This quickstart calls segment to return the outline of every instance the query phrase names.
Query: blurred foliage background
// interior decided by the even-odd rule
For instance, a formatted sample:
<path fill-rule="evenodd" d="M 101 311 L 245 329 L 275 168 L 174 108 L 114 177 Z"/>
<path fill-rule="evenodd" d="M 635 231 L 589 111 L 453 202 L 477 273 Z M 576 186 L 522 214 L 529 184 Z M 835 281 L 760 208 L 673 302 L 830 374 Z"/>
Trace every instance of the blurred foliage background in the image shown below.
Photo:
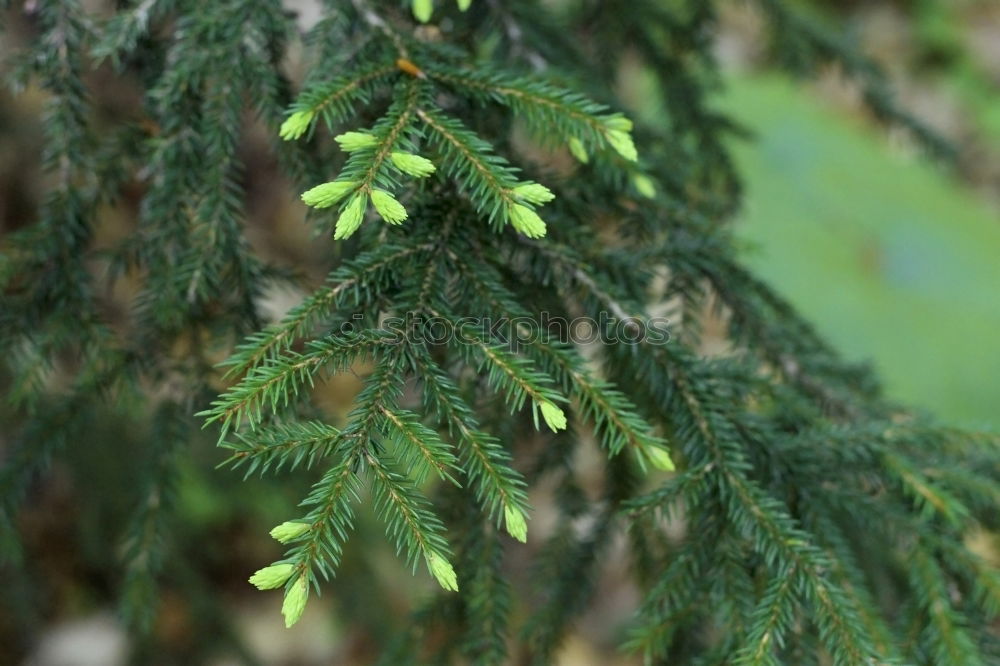
<path fill-rule="evenodd" d="M 891 397 L 923 408 L 945 421 L 983 429 L 1000 430 L 1000 184 L 1000 4 L 994 0 L 831 0 L 803 3 L 821 20 L 846 25 L 852 37 L 887 68 L 905 105 L 951 140 L 957 149 L 954 167 L 929 161 L 898 135 L 879 129 L 863 112 L 857 92 L 832 69 L 813 82 L 791 82 L 770 73 L 759 17 L 742 1 L 727 4 L 716 35 L 717 55 L 728 74 L 715 102 L 751 131 L 751 139 L 732 142 L 746 185 L 745 205 L 737 224 L 751 266 L 795 303 L 850 358 L 876 365 Z M 349 548 L 339 576 L 362 577 L 399 598 L 397 617 L 379 616 L 365 600 L 329 594 L 311 605 L 303 622 L 288 632 L 276 621 L 278 597 L 255 594 L 245 580 L 253 569 L 279 552 L 265 534 L 308 489 L 309 473 L 289 474 L 285 483 L 263 482 L 214 469 L 224 456 L 208 437 L 191 447 L 178 487 L 180 510 L 173 521 L 154 640 L 141 663 L 368 664 L 421 588 L 412 578 L 400 579 L 384 540 L 363 538 L 371 523 L 359 521 L 366 558 Z M 143 461 L 113 454 L 123 443 L 156 435 L 124 406 L 95 421 L 31 494 L 19 524 L 32 561 L 28 575 L 6 576 L 0 588 L 0 664 L 120 664 L 129 650 L 113 610 L 120 581 L 118 530 L 136 499 L 125 492 Z M 242 156 L 251 197 L 247 230 L 254 244 L 268 256 L 320 278 L 329 266 L 328 245 L 313 243 L 299 207 L 268 153 L 266 136 L 252 128 Z M 45 184 L 38 179 L 40 93 L 30 90 L 16 98 L 0 91 L 0 252 L 3 234 L 29 223 Z M 636 663 L 613 652 L 636 597 L 613 563 L 600 582 L 603 604 L 584 618 L 562 652 L 561 664 Z M 92 73 L 102 112 L 111 118 L 131 117 L 138 106 L 137 87 L 100 69 Z M 621 86 L 634 111 L 654 121 L 661 111 L 650 105 L 645 73 L 640 66 L 622 69 Z M 331 413 L 344 412 L 357 388 L 349 377 L 329 383 L 316 396 Z M 100 233 L 109 241 L 133 224 L 126 207 L 105 213 Z M 22 19 L 12 13 L 4 55 L 29 35 Z M 307 24 L 315 9 L 311 0 L 286 1 Z M 269 300 L 281 312 L 301 295 L 276 293 Z M 545 492 L 530 499 L 545 522 Z M 0 458 L 4 448 L 3 419 L 10 417 L 0 405 Z M 582 479 L 598 461 L 581 460 Z"/>
<path fill-rule="evenodd" d="M 891 396 L 955 423 L 981 429 L 1000 428 L 1000 344 L 1000 254 L 1000 87 L 1000 4 L 993 2 L 919 0 L 906 3 L 826 3 L 851 27 L 860 43 L 892 72 L 901 101 L 956 144 L 957 173 L 949 173 L 921 158 L 896 136 L 884 134 L 865 121 L 854 92 L 832 73 L 804 87 L 759 71 L 766 54 L 755 53 L 753 18 L 736 8 L 728 18 L 720 51 L 734 73 L 721 102 L 756 133 L 756 140 L 735 145 L 748 192 L 739 232 L 750 247 L 749 263 L 797 305 L 850 359 L 873 361 Z"/>

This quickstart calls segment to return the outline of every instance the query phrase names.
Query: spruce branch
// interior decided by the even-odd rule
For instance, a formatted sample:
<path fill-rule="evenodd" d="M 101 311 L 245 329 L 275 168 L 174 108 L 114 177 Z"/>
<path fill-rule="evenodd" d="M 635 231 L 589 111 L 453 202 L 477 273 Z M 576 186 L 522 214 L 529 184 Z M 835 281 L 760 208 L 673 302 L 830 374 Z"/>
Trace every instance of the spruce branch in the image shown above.
<path fill-rule="evenodd" d="M 484 101 L 490 101 L 509 106 L 518 117 L 524 120 L 538 137 L 549 144 L 579 142 L 584 151 L 612 149 L 627 161 L 634 161 L 638 158 L 630 134 L 633 123 L 620 114 L 611 114 L 605 106 L 598 104 L 575 92 L 558 88 L 550 84 L 525 78 L 513 78 L 498 72 L 478 70 L 453 70 L 429 68 L 428 75 L 433 79 L 447 84 L 458 92 L 469 93 Z"/>
<path fill-rule="evenodd" d="M 249 662 L 211 589 L 190 563 L 194 547 L 234 528 L 187 516 L 176 495 L 197 457 L 184 447 L 200 441 L 184 414 L 219 393 L 200 417 L 218 429 L 225 466 L 277 489 L 312 483 L 299 511 L 264 528 L 285 552 L 248 578 L 259 589 L 282 590 L 285 624 L 294 625 L 324 581 L 339 573 L 333 602 L 387 647 L 379 663 L 550 663 L 582 613 L 599 602 L 607 564 L 621 553 L 639 600 L 624 645 L 656 664 L 988 664 L 999 660 L 1000 574 L 969 542 L 1000 529 L 1000 438 L 946 428 L 887 400 L 870 370 L 846 363 L 787 302 L 740 263 L 727 223 L 738 207 L 741 187 L 726 138 L 741 132 L 738 119 L 716 110 L 712 88 L 721 81 L 711 45 L 721 3 L 618 0 L 596 3 L 482 2 L 426 27 L 445 3 L 321 2 L 314 27 L 300 36 L 301 18 L 275 2 L 134 0 L 95 15 L 80 1 L 38 0 L 8 25 L 28 27 L 10 68 L 15 88 L 31 85 L 46 98 L 39 119 L 44 192 L 0 254 L 0 379 L 11 400 L 0 406 L 7 455 L 0 470 L 0 553 L 12 563 L 32 562 L 32 539 L 19 543 L 20 501 L 44 493 L 48 467 L 90 477 L 89 442 L 127 462 L 141 443 L 144 467 L 122 485 L 92 484 L 95 497 L 136 499 L 120 539 L 87 539 L 103 579 L 119 579 L 136 655 L 176 656 L 156 633 L 158 585 L 167 576 L 198 632 L 184 657 L 197 660 L 218 644 Z M 833 61 L 859 86 L 875 116 L 923 132 L 891 98 L 887 79 L 870 60 L 786 0 L 759 0 L 777 61 L 801 74 Z M 332 243 L 293 249 L 295 266 L 272 264 L 255 205 L 286 176 L 307 206 L 339 214 Z M 377 521 L 406 566 L 423 563 L 441 588 L 407 612 L 401 632 L 386 609 L 366 542 Z M 626 56 L 650 76 L 649 101 L 667 120 L 633 127 L 613 97 Z M 270 291 L 301 274 L 327 274 L 326 281 L 269 326 L 261 322 Z M 536 334 L 550 316 L 567 321 L 583 316 L 604 327 L 599 344 Z M 361 384 L 345 417 L 313 388 L 327 374 L 351 372 Z M 0 593 L 30 619 L 46 578 L 14 576 Z M 711 309 L 728 351 L 706 356 L 701 323 Z M 670 313 L 670 336 L 655 338 L 651 312 Z M 234 512 L 251 510 L 236 486 L 224 490 Z M 143 102 L 123 107 L 103 89 L 133 92 Z M 300 53 L 306 69 L 300 93 L 288 74 Z M 268 143 L 278 170 L 261 172 L 259 146 Z M 590 166 L 567 171 L 556 146 Z M 530 520 L 529 492 L 541 499 L 543 521 Z M 513 608 L 531 605 L 522 627 L 513 627 Z M 344 557 L 355 525 L 357 557 Z M 332 139 L 309 140 L 322 122 Z M 257 127 L 270 128 L 271 142 L 257 141 Z"/>
<path fill-rule="evenodd" d="M 391 470 L 383 460 L 370 454 L 366 456 L 366 465 L 373 488 L 377 512 L 386 525 L 387 534 L 394 542 L 397 553 L 406 552 L 406 559 L 414 570 L 421 556 L 425 559 L 429 570 L 445 589 L 457 589 L 454 579 L 454 573 L 447 561 L 450 549 L 443 535 L 444 527 L 440 520 L 431 510 L 428 501 L 419 493 L 408 479 Z"/>
<path fill-rule="evenodd" d="M 399 458 L 408 471 L 408 475 L 412 475 L 416 484 L 421 485 L 432 470 L 439 478 L 458 484 L 450 472 L 458 467 L 456 459 L 448 447 L 435 432 L 421 423 L 415 414 L 402 410 L 392 409 L 382 405 L 380 408 L 393 436 L 399 440 Z"/>
<path fill-rule="evenodd" d="M 313 128 L 317 120 L 322 120 L 330 131 L 350 118 L 356 106 L 370 100 L 374 86 L 397 71 L 393 63 L 373 65 L 351 75 L 316 84 L 302 92 L 292 106 L 290 114 L 281 127 L 280 132 L 281 137 L 286 140 L 297 140 Z"/>
<path fill-rule="evenodd" d="M 729 520 L 740 529 L 751 531 L 753 548 L 771 565 L 778 561 L 790 562 L 815 608 L 821 638 L 838 664 L 860 663 L 875 656 L 875 650 L 854 611 L 843 601 L 841 592 L 831 585 L 823 573 L 829 566 L 822 554 L 810 545 L 809 535 L 798 529 L 783 507 L 744 475 L 748 463 L 734 445 L 740 440 L 733 430 L 733 424 L 717 414 L 720 406 L 696 389 L 690 373 L 693 361 L 668 347 L 646 348 L 649 355 L 670 380 L 695 429 L 693 433 L 709 453 L 708 463 L 713 465 L 712 476 L 720 482 L 719 491 Z M 638 325 L 613 296 L 598 288 L 593 279 L 578 267 L 573 271 L 574 280 L 584 288 L 592 291 L 595 298 L 623 321 Z M 638 377 L 649 384 L 649 390 L 666 412 L 674 412 L 678 404 L 654 384 L 650 366 L 632 367 Z M 719 436 L 719 428 L 728 434 L 724 439 Z"/>
<path fill-rule="evenodd" d="M 758 607 L 751 618 L 752 627 L 747 636 L 747 641 L 742 649 L 742 653 L 735 663 L 747 666 L 771 666 L 780 663 L 773 652 L 782 647 L 784 634 L 795 619 L 796 598 L 800 594 L 795 588 L 796 578 L 793 571 L 784 571 L 771 579 Z"/>
<path fill-rule="evenodd" d="M 980 657 L 973 641 L 964 627 L 964 619 L 954 608 L 944 583 L 946 579 L 943 572 L 935 558 L 918 546 L 911 554 L 912 567 L 909 568 L 909 574 L 919 603 L 929 617 L 929 621 L 923 629 L 923 639 L 926 643 L 929 655 L 934 663 L 952 666 L 963 664 L 977 666 L 984 663 Z"/>
<path fill-rule="evenodd" d="M 375 186 L 387 184 L 383 169 L 391 155 L 402 138 L 418 108 L 420 100 L 421 86 L 418 79 L 411 79 L 403 85 L 402 95 L 389 110 L 386 115 L 372 130 L 376 140 L 368 149 L 354 152 L 341 177 L 358 181 L 361 190 L 370 194 Z M 351 176 L 358 174 L 357 179 Z"/>
<path fill-rule="evenodd" d="M 232 428 L 238 429 L 245 418 L 251 428 L 262 421 L 265 405 L 273 411 L 286 406 L 307 386 L 312 386 L 316 375 L 323 367 L 332 366 L 335 373 L 347 368 L 350 363 L 373 354 L 378 347 L 393 343 L 391 334 L 379 331 L 363 331 L 358 333 L 324 338 L 310 342 L 305 353 L 288 352 L 270 359 L 252 369 L 238 382 L 212 403 L 211 408 L 198 415 L 206 418 L 206 424 L 218 421 L 221 425 L 222 438 Z"/>
<path fill-rule="evenodd" d="M 149 635 L 158 609 L 158 591 L 157 578 L 162 572 L 165 556 L 165 546 L 173 505 L 176 500 L 178 471 L 175 459 L 187 438 L 190 425 L 187 414 L 181 405 L 168 402 L 159 407 L 153 422 L 154 430 L 152 439 L 156 446 L 149 454 L 143 494 L 134 511 L 127 529 L 123 561 L 125 570 L 121 606 L 123 615 L 139 635 Z"/>
<path fill-rule="evenodd" d="M 481 527 L 479 516 L 469 518 L 472 524 L 458 554 L 459 574 L 463 576 L 466 613 L 468 620 L 459 647 L 462 654 L 475 666 L 490 666 L 502 663 L 509 656 L 506 638 L 509 627 L 511 589 L 503 573 L 503 550 L 501 541 L 497 534 Z"/>
<path fill-rule="evenodd" d="M 423 387 L 424 403 L 444 421 L 452 434 L 457 434 L 460 442 L 464 470 L 471 483 L 476 484 L 476 498 L 485 508 L 489 517 L 507 515 L 512 512 L 523 515 L 528 512 L 524 478 L 511 466 L 511 458 L 496 439 L 481 430 L 470 406 L 462 399 L 459 389 L 452 381 L 433 361 L 423 347 L 417 347 L 411 350 L 412 356 L 411 361 L 417 369 L 417 375 Z"/>
<path fill-rule="evenodd" d="M 258 472 L 262 475 L 271 471 L 280 471 L 285 468 L 293 470 L 300 466 L 311 467 L 320 459 L 329 456 L 341 441 L 341 431 L 325 423 L 313 421 L 280 424 L 272 427 L 259 429 L 251 435 L 236 432 L 235 439 L 226 440 L 219 445 L 234 452 L 222 464 L 234 468 L 245 467 L 245 478 Z"/>
<path fill-rule="evenodd" d="M 564 346 L 547 342 L 524 329 L 525 324 L 520 323 L 520 330 L 514 332 L 516 339 L 527 340 L 528 352 L 578 404 L 581 416 L 592 422 L 597 436 L 610 455 L 616 455 L 626 446 L 630 447 L 644 464 L 651 449 L 663 447 L 665 443 L 654 435 L 652 426 L 641 418 L 625 396 L 607 383 L 592 376 L 577 352 Z M 511 322 L 522 322 L 532 320 L 531 315 L 516 304 L 516 297 L 505 288 L 499 275 L 482 264 L 474 268 L 454 255 L 457 266 L 474 290 L 477 302 L 487 311 L 498 313 Z"/>
<path fill-rule="evenodd" d="M 432 244 L 401 245 L 388 243 L 363 254 L 330 273 L 326 285 L 310 294 L 301 304 L 294 307 L 277 323 L 250 336 L 220 366 L 229 368 L 226 376 L 233 376 L 250 370 L 266 359 L 274 357 L 289 349 L 298 337 L 304 334 L 319 321 L 341 308 L 367 304 L 371 296 L 382 290 L 407 262 L 434 248 Z"/>
<path fill-rule="evenodd" d="M 532 402 L 533 409 L 540 409 L 542 405 L 565 401 L 563 397 L 550 388 L 554 383 L 551 378 L 533 369 L 529 361 L 507 351 L 503 346 L 489 343 L 486 335 L 458 322 L 453 318 L 449 318 L 455 328 L 456 335 L 452 345 L 460 346 L 471 362 L 474 357 L 470 354 L 473 350 L 478 357 L 477 368 L 487 370 L 487 380 L 494 390 L 503 395 L 506 403 L 511 411 L 519 410 L 529 398 Z M 434 311 L 435 316 L 445 316 Z"/>
<path fill-rule="evenodd" d="M 494 154 L 491 146 L 466 128 L 459 120 L 451 118 L 436 110 L 420 108 L 416 114 L 429 130 L 429 143 L 438 147 L 442 155 L 444 171 L 447 176 L 457 179 L 479 212 L 486 213 L 489 221 L 500 228 L 507 221 L 510 209 L 517 203 L 512 193 L 517 184 L 514 169 L 501 157 Z"/>
<path fill-rule="evenodd" d="M 341 461 L 328 469 L 303 502 L 303 506 L 312 508 L 301 520 L 311 526 L 309 530 L 289 551 L 284 561 L 293 565 L 295 571 L 300 575 L 304 573 L 314 580 L 317 574 L 327 580 L 333 575 L 354 520 L 350 499 L 359 497 L 361 485 L 356 470 L 363 458 L 363 449 L 366 444 L 356 440 L 346 440 Z"/>

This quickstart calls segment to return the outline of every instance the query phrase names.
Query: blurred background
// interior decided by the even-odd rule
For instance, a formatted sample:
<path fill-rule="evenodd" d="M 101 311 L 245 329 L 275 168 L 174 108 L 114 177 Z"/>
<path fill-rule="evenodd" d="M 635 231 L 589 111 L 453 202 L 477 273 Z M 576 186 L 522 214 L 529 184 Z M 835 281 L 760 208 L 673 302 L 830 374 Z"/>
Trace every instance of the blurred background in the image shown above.
<path fill-rule="evenodd" d="M 831 68 L 813 81 L 793 81 L 772 72 L 761 20 L 748 2 L 724 3 L 715 45 L 726 78 L 714 102 L 751 131 L 752 139 L 731 142 L 746 184 L 745 207 L 735 222 L 748 264 L 795 304 L 850 359 L 875 364 L 891 397 L 926 411 L 945 422 L 975 429 L 1000 430 L 1000 87 L 1000 4 L 995 0 L 815 0 L 804 5 L 821 20 L 848 27 L 850 36 L 889 71 L 902 104 L 956 145 L 957 163 L 951 167 L 928 160 L 902 135 L 878 126 L 863 109 L 858 91 Z M 153 642 L 140 663 L 311 665 L 372 663 L 392 628 L 429 588 L 397 567 L 376 523 L 359 521 L 365 557 L 348 548 L 340 576 L 361 579 L 398 599 L 395 618 L 385 617 L 363 599 L 337 593 L 336 581 L 293 630 L 283 629 L 279 616 L 280 595 L 257 594 L 245 581 L 251 571 L 280 555 L 280 548 L 266 537 L 267 527 L 282 521 L 310 485 L 310 474 L 289 475 L 281 485 L 213 468 L 225 457 L 208 437 L 193 444 L 184 460 Z M 95 423 L 32 490 L 19 523 L 28 557 L 27 575 L 4 575 L 0 590 L 0 664 L 113 666 L 125 663 L 130 646 L 114 609 L 121 580 L 119 535 L 134 500 L 126 491 L 140 461 L 117 455 L 122 443 L 148 436 L 143 425 L 111 415 Z M 242 158 L 247 168 L 247 233 L 266 258 L 301 267 L 319 281 L 329 265 L 327 245 L 314 243 L 294 193 L 280 177 L 261 128 L 249 123 Z M 29 223 L 45 185 L 39 178 L 41 92 L 30 88 L 18 97 L 0 91 L 0 252 L 4 235 Z M 567 642 L 559 663 L 570 665 L 637 663 L 614 652 L 637 594 L 624 581 L 625 560 L 611 563 L 601 581 L 600 606 L 587 614 Z M 136 88 L 101 69 L 92 74 L 103 114 L 128 117 L 139 102 Z M 620 93 L 636 115 L 658 122 L 641 66 L 623 70 Z M 349 376 L 332 382 L 317 395 L 334 414 L 346 411 L 358 384 Z M 122 237 L 133 222 L 127 207 L 103 212 L 97 245 Z M 0 55 L 6 56 L 30 33 L 12 12 Z M 316 18 L 313 0 L 286 1 L 305 27 Z M 279 292 L 270 301 L 278 313 L 302 296 Z M 543 523 L 546 502 L 543 489 L 531 501 Z M 530 546 L 513 557 L 514 568 L 531 556 Z M 580 460 L 582 479 L 599 460 Z M 0 408 L 0 459 L 3 455 L 3 418 L 12 418 Z M 293 59 L 289 72 L 301 77 L 303 65 Z"/>
<path fill-rule="evenodd" d="M 725 18 L 718 54 L 732 75 L 721 103 L 755 132 L 757 140 L 733 145 L 747 186 L 746 204 L 737 228 L 748 246 L 747 262 L 782 292 L 850 359 L 872 361 L 891 396 L 955 424 L 982 429 L 1000 428 L 1000 120 L 1000 2 L 966 0 L 914 0 L 910 2 L 829 2 L 864 46 L 891 74 L 901 104 L 958 146 L 958 173 L 941 170 L 918 155 L 903 137 L 873 127 L 861 111 L 857 93 L 833 71 L 804 86 L 760 71 L 767 54 L 756 53 L 755 17 L 734 3 Z"/>

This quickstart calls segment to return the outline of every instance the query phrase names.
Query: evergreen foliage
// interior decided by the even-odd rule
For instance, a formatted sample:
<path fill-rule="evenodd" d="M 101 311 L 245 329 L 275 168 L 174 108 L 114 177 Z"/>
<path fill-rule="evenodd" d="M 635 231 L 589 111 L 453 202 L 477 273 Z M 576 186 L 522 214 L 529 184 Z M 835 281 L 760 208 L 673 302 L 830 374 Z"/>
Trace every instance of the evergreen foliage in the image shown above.
<path fill-rule="evenodd" d="M 250 579 L 260 589 L 283 589 L 285 622 L 294 625 L 313 594 L 338 594 L 336 576 L 362 511 L 372 506 L 401 561 L 439 584 L 385 649 L 384 663 L 551 663 L 573 620 L 595 602 L 596 579 L 623 534 L 641 602 L 622 644 L 654 664 L 988 664 L 1000 661 L 1000 641 L 991 626 L 1000 611 L 1000 574 L 964 543 L 976 529 L 1000 530 L 1000 440 L 940 426 L 883 399 L 869 370 L 845 363 L 776 293 L 741 267 L 724 223 L 739 206 L 739 182 L 724 144 L 739 126 L 713 109 L 709 96 L 717 78 L 710 42 L 717 3 L 690 0 L 573 2 L 326 1 L 322 18 L 305 36 L 310 71 L 297 94 L 282 65 L 298 26 L 279 1 L 135 0 L 102 15 L 73 0 L 40 0 L 25 8 L 37 33 L 9 72 L 14 85 L 37 84 L 50 99 L 44 124 L 47 195 L 34 223 L 6 240 L 0 264 L 0 343 L 12 414 L 0 496 L 0 547 L 11 564 L 30 561 L 16 537 L 16 515 L 33 478 L 68 448 L 82 423 L 138 410 L 150 419 L 146 466 L 123 552 L 122 607 L 137 635 L 147 635 L 156 614 L 156 582 L 165 567 L 179 466 L 203 422 L 230 454 L 225 466 L 255 476 L 315 469 L 313 488 L 272 534 L 287 550 Z M 308 219 L 339 261 L 324 284 L 273 323 L 261 314 L 262 293 L 300 277 L 265 260 L 244 234 L 240 142 L 250 122 L 266 125 L 283 172 L 313 210 Z M 916 139 L 938 150 L 939 140 L 893 103 L 878 68 L 785 0 L 756 0 L 773 29 L 775 62 L 800 75 L 832 60 L 857 81 L 877 118 L 909 128 Z M 632 125 L 611 92 L 625 54 L 651 66 L 667 116 L 659 126 Z M 97 109 L 85 73 L 96 64 L 137 80 L 146 91 L 141 110 L 112 122 Z M 143 192 L 137 227 L 110 249 L 93 247 L 97 216 L 136 184 Z M 310 404 L 311 387 L 335 373 L 362 373 L 363 387 L 342 422 Z M 731 353 L 709 357 L 702 353 L 699 321 L 709 306 L 724 314 Z M 518 540 L 537 547 L 530 594 L 511 584 L 504 557 Z M 592 442 L 605 457 L 601 497 L 583 494 L 574 460 Z M 544 316 L 591 319 L 600 342 L 580 345 L 545 331 Z M 533 521 L 529 490 L 555 486 L 559 518 L 548 534 Z M 142 284 L 127 315 L 111 316 L 102 275 Z M 561 171 L 538 154 L 575 156 Z M 668 312 L 669 329 L 649 313 Z"/>

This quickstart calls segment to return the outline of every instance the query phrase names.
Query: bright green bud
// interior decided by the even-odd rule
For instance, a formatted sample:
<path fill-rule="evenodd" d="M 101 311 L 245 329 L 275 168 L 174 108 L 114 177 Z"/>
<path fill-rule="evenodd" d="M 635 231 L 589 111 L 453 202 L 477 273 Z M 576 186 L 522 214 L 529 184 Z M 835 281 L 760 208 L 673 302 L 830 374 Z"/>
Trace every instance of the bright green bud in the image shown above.
<path fill-rule="evenodd" d="M 425 23 L 429 21 L 433 12 L 433 0 L 412 0 L 412 12 L 415 18 L 420 22 Z"/>
<path fill-rule="evenodd" d="M 506 528 L 509 534 L 514 538 L 523 543 L 526 542 L 527 532 L 527 527 L 525 517 L 521 510 L 512 506 L 506 506 L 504 511 Z"/>
<path fill-rule="evenodd" d="M 530 238 L 539 238 L 546 235 L 546 224 L 532 209 L 520 204 L 515 204 L 511 206 L 509 213 L 511 224 L 520 232 Z"/>
<path fill-rule="evenodd" d="M 671 471 L 675 470 L 675 466 L 668 451 L 662 447 L 656 446 L 650 446 L 645 452 L 650 462 L 655 468 L 666 471 Z"/>
<path fill-rule="evenodd" d="M 282 606 L 282 615 L 284 616 L 286 628 L 290 628 L 301 618 L 308 599 L 309 590 L 308 577 L 304 574 L 286 591 Z"/>
<path fill-rule="evenodd" d="M 391 194 L 383 190 L 377 189 L 373 189 L 371 193 L 371 200 L 379 215 L 387 222 L 391 224 L 401 224 L 407 217 L 407 212 L 403 205 L 398 202 Z"/>
<path fill-rule="evenodd" d="M 336 141 L 345 152 L 350 152 L 371 147 L 377 144 L 377 138 L 370 133 L 364 132 L 349 131 L 335 137 Z"/>
<path fill-rule="evenodd" d="M 632 175 L 632 183 L 638 193 L 644 197 L 652 199 L 656 197 L 656 187 L 654 181 L 644 174 L 637 173 Z"/>
<path fill-rule="evenodd" d="M 534 182 L 520 185 L 513 189 L 513 194 L 523 200 L 539 205 L 546 203 L 554 199 L 555 195 L 545 186 Z"/>
<path fill-rule="evenodd" d="M 367 208 L 367 197 L 359 191 L 350 201 L 341 213 L 336 224 L 334 236 L 335 240 L 347 238 L 353 234 L 360 226 L 363 220 L 365 212 Z"/>
<path fill-rule="evenodd" d="M 567 419 L 563 410 L 554 404 L 546 401 L 539 404 L 540 409 L 544 420 L 551 430 L 558 431 L 565 429 L 567 425 Z"/>
<path fill-rule="evenodd" d="M 471 0 L 457 0 L 457 4 L 460 11 L 465 12 L 471 5 Z"/>
<path fill-rule="evenodd" d="M 436 170 L 435 165 L 429 160 L 421 156 L 406 152 L 392 152 L 391 159 L 394 165 L 402 171 L 407 174 L 417 178 L 427 177 Z"/>
<path fill-rule="evenodd" d="M 301 137 L 308 129 L 315 115 L 313 111 L 299 111 L 292 114 L 283 122 L 279 130 L 279 136 L 284 140 L 295 140 Z"/>
<path fill-rule="evenodd" d="M 443 589 L 458 592 L 457 576 L 452 566 L 446 559 L 433 551 L 427 559 L 428 568 L 437 581 Z"/>
<path fill-rule="evenodd" d="M 628 132 L 620 130 L 610 130 L 606 136 L 609 144 L 624 158 L 629 161 L 636 161 L 638 158 L 638 154 L 632 138 Z"/>
<path fill-rule="evenodd" d="M 312 188 L 301 195 L 302 201 L 308 205 L 317 208 L 328 208 L 341 200 L 357 186 L 357 183 L 353 181 L 331 181 Z"/>
<path fill-rule="evenodd" d="M 283 585 L 291 575 L 294 569 L 294 565 L 286 563 L 268 566 L 257 571 L 249 578 L 249 582 L 260 590 L 274 589 Z"/>
<path fill-rule="evenodd" d="M 625 116 L 619 115 L 605 117 L 604 122 L 605 126 L 612 130 L 617 130 L 626 132 L 630 132 L 633 128 L 633 122 Z"/>
<path fill-rule="evenodd" d="M 575 137 L 571 137 L 568 143 L 568 147 L 572 155 L 580 162 L 584 164 L 589 163 L 589 156 L 585 147 L 582 141 Z"/>
<path fill-rule="evenodd" d="M 308 532 L 312 528 L 309 523 L 294 521 L 286 521 L 272 529 L 269 534 L 274 539 L 283 544 L 287 543 Z"/>

